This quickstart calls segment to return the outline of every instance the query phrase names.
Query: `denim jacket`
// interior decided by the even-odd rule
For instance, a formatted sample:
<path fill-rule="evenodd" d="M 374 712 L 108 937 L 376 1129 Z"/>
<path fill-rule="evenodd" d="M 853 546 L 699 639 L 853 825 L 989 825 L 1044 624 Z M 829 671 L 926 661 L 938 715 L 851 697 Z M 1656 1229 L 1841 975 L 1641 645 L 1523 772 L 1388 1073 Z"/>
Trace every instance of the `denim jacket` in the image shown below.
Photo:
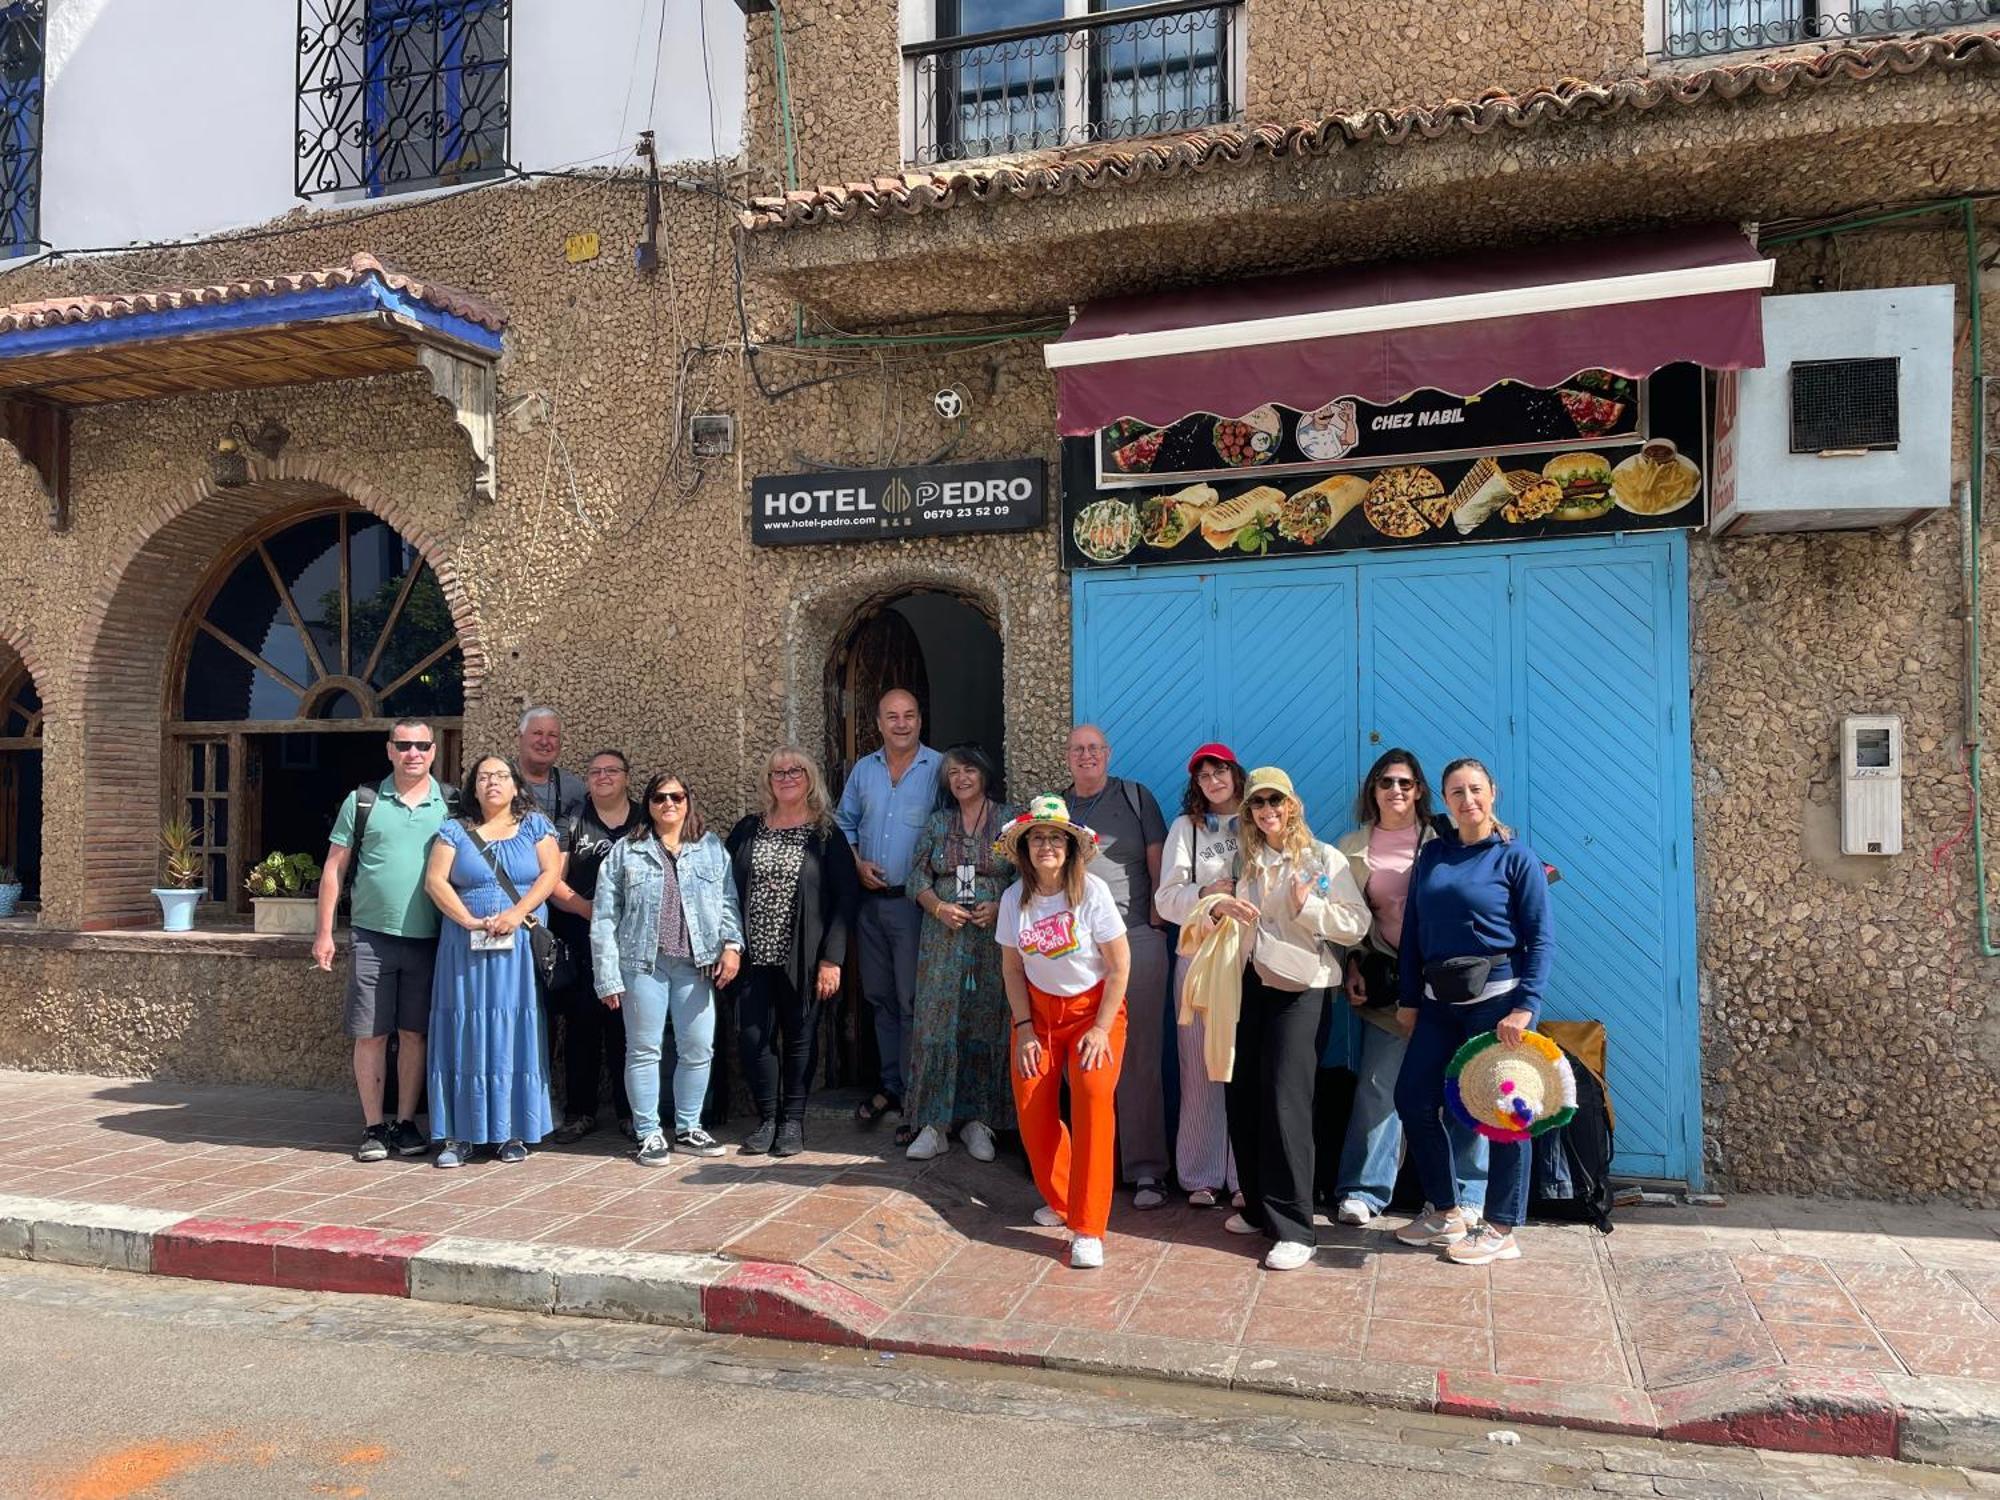
<path fill-rule="evenodd" d="M 651 973 L 658 956 L 660 905 L 665 882 L 664 852 L 653 836 L 637 842 L 621 836 L 600 865 L 591 918 L 592 960 L 599 997 L 623 992 L 622 970 Z M 707 832 L 698 842 L 684 846 L 676 861 L 681 903 L 695 965 L 706 968 L 714 964 L 724 948 L 745 946 L 730 859 L 721 840 Z"/>

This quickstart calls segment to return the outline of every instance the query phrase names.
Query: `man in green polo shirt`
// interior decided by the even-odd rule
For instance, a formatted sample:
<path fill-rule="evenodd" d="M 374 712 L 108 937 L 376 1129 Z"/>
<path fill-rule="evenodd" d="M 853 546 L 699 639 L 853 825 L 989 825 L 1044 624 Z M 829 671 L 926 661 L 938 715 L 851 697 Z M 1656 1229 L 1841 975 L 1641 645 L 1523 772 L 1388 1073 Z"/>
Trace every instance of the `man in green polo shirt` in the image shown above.
<path fill-rule="evenodd" d="M 392 771 L 366 799 L 364 788 L 348 793 L 339 810 L 319 890 L 314 960 L 321 969 L 331 971 L 334 955 L 333 924 L 345 874 L 352 865 L 351 966 L 345 1006 L 345 1030 L 353 1042 L 353 1067 L 366 1127 L 355 1160 L 382 1161 L 390 1153 L 420 1157 L 428 1147 L 412 1116 L 422 1088 L 439 915 L 422 885 L 430 846 L 447 813 L 445 792 L 430 774 L 435 755 L 434 731 L 422 720 L 400 720 L 391 728 L 387 749 Z M 398 1101 L 402 1114 L 390 1125 L 382 1117 L 389 1033 L 398 1032 Z"/>

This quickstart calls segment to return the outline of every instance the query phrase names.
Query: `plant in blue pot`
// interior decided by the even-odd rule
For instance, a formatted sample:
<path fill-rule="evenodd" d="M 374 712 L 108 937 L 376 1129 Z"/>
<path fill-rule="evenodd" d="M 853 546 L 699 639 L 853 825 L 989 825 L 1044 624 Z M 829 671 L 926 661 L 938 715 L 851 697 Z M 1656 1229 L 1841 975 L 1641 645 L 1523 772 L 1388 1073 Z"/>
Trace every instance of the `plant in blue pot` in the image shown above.
<path fill-rule="evenodd" d="M 4 862 L 0 862 L 0 918 L 13 916 L 23 892 L 23 885 L 17 872 Z"/>
<path fill-rule="evenodd" d="M 196 834 L 187 819 L 175 818 L 162 825 L 160 840 L 164 855 L 165 886 L 154 888 L 153 893 L 162 908 L 164 931 L 185 932 L 192 930 L 195 907 L 205 894 L 202 885 L 202 860 L 196 848 Z"/>

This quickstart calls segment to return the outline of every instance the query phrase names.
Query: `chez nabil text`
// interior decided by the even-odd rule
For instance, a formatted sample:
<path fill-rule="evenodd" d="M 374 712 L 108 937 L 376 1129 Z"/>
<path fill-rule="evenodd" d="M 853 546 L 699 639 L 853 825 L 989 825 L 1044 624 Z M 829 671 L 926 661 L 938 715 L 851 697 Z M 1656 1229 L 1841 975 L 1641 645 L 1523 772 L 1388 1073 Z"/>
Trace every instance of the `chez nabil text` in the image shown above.
<path fill-rule="evenodd" d="M 1028 530 L 1042 525 L 1046 515 L 1046 474 L 1042 460 L 1026 460 L 758 476 L 752 486 L 751 541 L 764 546 L 895 539 L 965 533 Z"/>

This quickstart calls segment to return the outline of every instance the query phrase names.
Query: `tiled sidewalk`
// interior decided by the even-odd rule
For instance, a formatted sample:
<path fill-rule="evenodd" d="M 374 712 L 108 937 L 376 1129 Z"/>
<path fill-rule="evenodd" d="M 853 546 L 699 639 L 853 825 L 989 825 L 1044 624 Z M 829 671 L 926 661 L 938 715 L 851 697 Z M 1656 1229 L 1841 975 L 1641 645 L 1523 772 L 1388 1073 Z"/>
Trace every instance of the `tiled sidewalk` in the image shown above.
<path fill-rule="evenodd" d="M 1989 1411 L 2000 1422 L 2000 1214 L 1945 1208 L 1738 1198 L 1722 1209 L 1625 1210 L 1608 1239 L 1581 1228 L 1530 1226 L 1522 1261 L 1468 1269 L 1395 1245 L 1386 1226 L 1324 1229 L 1316 1262 L 1288 1275 L 1261 1271 L 1249 1245 L 1222 1232 L 1223 1210 L 1116 1211 L 1103 1270 L 1070 1271 L 1059 1233 L 1031 1225 L 1036 1196 L 1017 1159 L 981 1166 L 959 1150 L 921 1166 L 829 1109 L 810 1124 L 808 1154 L 788 1160 L 735 1156 L 644 1170 L 610 1132 L 510 1167 L 488 1162 L 445 1173 L 421 1161 L 362 1166 L 349 1159 L 357 1127 L 347 1096 L 0 1072 L 0 1194 L 165 1210 L 216 1218 L 366 1227 L 481 1240 L 639 1252 L 672 1251 L 799 1266 L 863 1299 L 869 1344 L 1034 1360 L 1079 1331 L 1125 1342 L 1163 1372 L 1200 1380 L 1208 1370 L 1317 1360 L 1361 1390 L 1393 1393 L 1401 1381 L 1438 1381 L 1472 1411 L 1528 1381 L 1549 1409 L 1617 1423 L 1623 1401 L 1668 1410 L 1678 1392 L 1731 1376 L 1821 1376 L 1873 1391 L 1910 1376 L 1996 1382 Z"/>

